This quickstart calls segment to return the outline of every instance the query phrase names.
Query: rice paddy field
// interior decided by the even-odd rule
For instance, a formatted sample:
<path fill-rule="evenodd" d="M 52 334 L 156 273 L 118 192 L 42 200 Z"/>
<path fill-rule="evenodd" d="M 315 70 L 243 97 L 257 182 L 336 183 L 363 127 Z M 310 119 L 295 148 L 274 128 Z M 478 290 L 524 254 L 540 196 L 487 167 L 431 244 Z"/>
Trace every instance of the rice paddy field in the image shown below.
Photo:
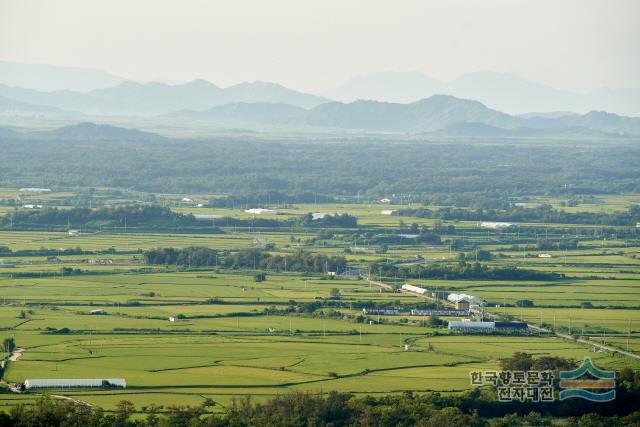
<path fill-rule="evenodd" d="M 291 229 L 272 231 L 223 229 L 223 234 L 159 232 L 82 232 L 77 237 L 61 231 L 0 230 L 0 244 L 15 252 L 54 248 L 56 256 L 21 254 L 3 257 L 0 272 L 0 339 L 14 338 L 17 346 L 24 349 L 17 360 L 7 362 L 3 383 L 19 384 L 30 378 L 126 378 L 127 389 L 54 391 L 110 410 L 123 398 L 139 407 L 176 404 L 195 405 L 212 398 L 219 413 L 235 398 L 250 394 L 257 400 L 296 390 L 352 392 L 360 395 L 436 391 L 455 394 L 470 388 L 469 371 L 498 368 L 500 361 L 518 351 L 577 359 L 590 355 L 599 368 L 640 368 L 640 359 L 544 333 L 522 335 L 460 335 L 410 315 L 381 316 L 370 323 L 357 319 L 363 305 L 386 302 L 399 308 L 426 301 L 418 296 L 382 288 L 363 279 L 331 278 L 322 273 L 268 272 L 265 282 L 254 281 L 257 271 L 216 267 L 189 268 L 175 265 L 145 265 L 143 251 L 153 248 L 202 246 L 228 252 L 256 247 L 256 237 L 271 244 L 274 254 L 289 254 L 299 251 L 345 256 L 351 268 L 366 270 L 371 262 L 402 263 L 448 263 L 457 262 L 458 253 L 449 240 L 461 237 L 495 256 L 485 262 L 492 267 L 514 267 L 565 274 L 559 280 L 434 280 L 399 277 L 373 277 L 387 283 L 408 283 L 434 291 L 468 293 L 484 300 L 487 313 L 557 330 L 640 355 L 640 248 L 637 237 L 605 241 L 583 238 L 576 250 L 514 250 L 514 232 L 478 230 L 476 221 L 446 223 L 456 229 L 443 235 L 442 244 L 417 244 L 410 240 L 391 244 L 383 254 L 376 245 L 349 237 L 354 230 L 331 230 L 332 236 L 319 237 L 323 230 Z M 313 213 L 348 213 L 358 217 L 358 228 L 374 234 L 392 233 L 400 222 L 433 225 L 433 220 L 383 214 L 404 206 L 373 203 L 369 204 L 305 204 L 274 208 L 265 218 L 279 218 Z M 570 209 L 611 212 L 640 201 L 638 195 L 602 197 Z M 251 218 L 245 209 L 195 208 L 175 201 L 174 211 Z M 0 410 L 34 400 L 36 394 L 0 393 Z M 30 201 L 52 205 L 74 196 L 73 192 L 32 195 Z M 342 305 L 304 310 L 305 304 L 331 300 L 337 291 Z M 561 205 L 559 199 L 529 198 L 525 203 Z M 15 196 L 15 189 L 0 189 L 0 198 Z M 78 269 L 82 274 L 64 274 L 63 268 Z M 0 215 L 15 209 L 3 204 Z M 519 224 L 521 230 L 541 224 Z M 560 224 L 548 224 L 551 235 Z M 67 256 L 65 249 L 82 249 Z M 565 229 L 589 226 L 561 225 Z M 194 202 L 206 196 L 192 195 Z M 532 304 L 520 308 L 523 299 Z"/>

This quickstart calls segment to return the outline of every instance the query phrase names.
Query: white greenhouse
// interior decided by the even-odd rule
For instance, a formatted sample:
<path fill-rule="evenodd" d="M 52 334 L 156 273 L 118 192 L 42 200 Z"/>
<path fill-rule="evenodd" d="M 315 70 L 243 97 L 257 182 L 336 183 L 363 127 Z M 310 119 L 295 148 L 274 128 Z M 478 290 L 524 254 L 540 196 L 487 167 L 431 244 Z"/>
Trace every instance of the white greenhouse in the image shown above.
<path fill-rule="evenodd" d="M 29 379 L 25 380 L 24 385 L 26 390 L 45 389 L 65 389 L 88 388 L 126 388 L 126 379 L 120 378 L 87 379 L 80 378 L 74 379 Z"/>

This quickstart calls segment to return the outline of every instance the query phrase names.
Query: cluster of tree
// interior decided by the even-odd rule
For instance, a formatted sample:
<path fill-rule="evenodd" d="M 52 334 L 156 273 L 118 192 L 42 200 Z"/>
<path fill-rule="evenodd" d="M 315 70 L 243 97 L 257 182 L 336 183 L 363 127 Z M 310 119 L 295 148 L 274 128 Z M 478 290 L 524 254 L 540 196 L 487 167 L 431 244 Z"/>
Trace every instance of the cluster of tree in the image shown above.
<path fill-rule="evenodd" d="M 327 227 L 332 228 L 336 227 L 347 228 L 352 228 L 357 227 L 357 217 L 347 214 L 341 214 L 327 215 L 314 219 L 312 213 L 307 213 L 299 221 L 302 226 L 311 227 Z"/>
<path fill-rule="evenodd" d="M 543 204 L 533 208 L 519 207 L 514 207 L 508 210 L 488 209 L 479 208 L 475 209 L 451 208 L 449 207 L 436 209 L 418 208 L 401 209 L 394 212 L 395 215 L 446 220 L 487 221 L 516 222 L 531 222 L 577 224 L 586 224 L 616 226 L 633 226 L 640 221 L 640 206 L 632 206 L 627 211 L 610 213 L 604 212 L 567 212 L 563 210 L 558 210 L 547 204 Z"/>
<path fill-rule="evenodd" d="M 148 250 L 143 253 L 144 259 L 147 264 L 196 266 L 213 266 L 218 264 L 218 251 L 206 247 L 196 246 L 198 247 L 176 248 L 167 247 L 163 248 L 157 248 Z"/>
<path fill-rule="evenodd" d="M 206 247 L 198 247 L 176 248 L 167 247 L 148 250 L 143 253 L 146 264 L 156 265 L 176 265 L 197 267 L 206 266 L 219 266 L 237 269 L 244 268 L 257 270 L 311 272 L 343 272 L 346 268 L 346 259 L 341 256 L 329 256 L 321 254 L 315 254 L 299 251 L 293 254 L 279 255 L 256 249 L 247 249 L 232 253 L 226 251 L 222 253 Z M 259 273 L 255 278 L 258 283 L 266 279 L 266 273 Z"/>
<path fill-rule="evenodd" d="M 456 264 L 420 264 L 400 267 L 392 264 L 377 262 L 371 264 L 371 272 L 376 275 L 405 277 L 406 278 L 448 280 L 462 279 L 491 280 L 529 280 L 544 281 L 555 280 L 564 277 L 563 274 L 511 267 L 494 267 L 478 263 L 469 263 L 462 261 Z"/>
<path fill-rule="evenodd" d="M 224 266 L 231 268 L 245 268 L 276 271 L 319 272 L 343 272 L 346 268 L 346 259 L 342 256 L 329 256 L 322 254 L 315 254 L 299 251 L 293 254 L 280 255 L 278 254 L 273 254 L 255 249 L 246 249 L 230 254 L 224 258 Z"/>
<path fill-rule="evenodd" d="M 268 206 L 298 203 L 334 203 L 338 200 L 332 196 L 309 191 L 295 192 L 287 193 L 282 191 L 272 190 L 263 191 L 243 192 L 213 199 L 207 202 L 208 207 L 234 208 L 243 207 L 247 208 L 252 207 L 264 207 Z"/>
<path fill-rule="evenodd" d="M 537 241 L 535 249 L 540 250 L 563 250 L 565 249 L 569 250 L 573 250 L 577 249 L 579 245 L 579 239 L 559 240 L 544 239 Z"/>
<path fill-rule="evenodd" d="M 72 227 L 95 226 L 101 225 L 123 227 L 127 226 L 160 224 L 183 225 L 196 225 L 196 220 L 193 215 L 174 212 L 167 207 L 155 205 L 128 205 L 117 207 L 103 207 L 95 209 L 83 208 L 60 209 L 56 208 L 46 208 L 39 210 L 20 210 L 8 213 L 0 217 L 0 226 L 6 226 L 11 225 L 15 226 L 34 225 L 68 225 Z"/>
<path fill-rule="evenodd" d="M 0 246 L 0 256 L 5 256 L 7 257 L 12 256 L 16 257 L 35 256 L 46 256 L 50 257 L 60 255 L 75 255 L 98 254 L 114 254 L 117 252 L 115 248 L 110 248 L 98 251 L 92 250 L 84 250 L 80 247 L 71 248 L 71 247 L 62 249 L 46 248 L 42 247 L 38 249 L 24 249 L 15 251 L 6 246 Z"/>
<path fill-rule="evenodd" d="M 324 217 L 313 219 L 313 213 L 308 213 L 300 217 L 291 217 L 286 219 L 262 218 L 252 217 L 254 218 L 242 218 L 224 217 L 213 220 L 216 225 L 224 227 L 251 227 L 270 228 L 303 227 L 351 228 L 357 226 L 357 217 L 347 214 L 324 215 Z"/>

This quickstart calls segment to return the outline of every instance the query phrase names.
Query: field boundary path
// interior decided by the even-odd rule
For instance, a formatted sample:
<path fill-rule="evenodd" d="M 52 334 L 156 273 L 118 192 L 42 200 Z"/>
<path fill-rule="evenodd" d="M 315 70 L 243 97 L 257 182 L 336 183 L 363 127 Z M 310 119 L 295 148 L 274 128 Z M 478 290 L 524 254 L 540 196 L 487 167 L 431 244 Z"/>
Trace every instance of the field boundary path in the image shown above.
<path fill-rule="evenodd" d="M 8 361 L 13 362 L 17 362 L 25 351 L 25 349 L 23 348 L 17 347 L 19 348 L 15 348 L 11 354 L 8 359 Z"/>

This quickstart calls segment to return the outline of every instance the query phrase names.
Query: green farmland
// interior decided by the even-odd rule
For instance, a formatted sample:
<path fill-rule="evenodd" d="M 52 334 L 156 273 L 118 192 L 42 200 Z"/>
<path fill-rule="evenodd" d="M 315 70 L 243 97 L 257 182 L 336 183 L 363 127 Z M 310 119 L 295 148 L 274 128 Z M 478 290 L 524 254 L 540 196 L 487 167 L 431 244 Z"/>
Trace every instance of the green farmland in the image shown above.
<path fill-rule="evenodd" d="M 293 220 L 286 226 L 219 226 L 207 223 L 184 232 L 90 227 L 73 236 L 64 231 L 5 229 L 0 232 L 0 247 L 6 247 L 0 277 L 0 338 L 12 338 L 22 350 L 18 358 L 8 362 L 3 377 L 5 383 L 18 385 L 30 378 L 126 378 L 127 389 L 49 391 L 111 410 L 123 398 L 142 408 L 151 405 L 199 405 L 212 398 L 211 412 L 223 412 L 235 398 L 250 395 L 259 401 L 294 391 L 324 392 L 337 391 L 363 395 L 438 392 L 457 394 L 470 389 L 469 371 L 499 368 L 499 362 L 518 352 L 579 360 L 589 355 L 599 367 L 640 369 L 640 359 L 616 352 L 617 348 L 640 356 L 640 246 L 636 235 L 626 234 L 604 240 L 593 236 L 599 229 L 588 225 L 521 223 L 517 230 L 479 230 L 477 221 L 447 221 L 385 214 L 381 211 L 404 209 L 402 205 L 374 204 L 293 204 L 261 215 L 250 215 L 242 209 L 184 207 L 176 200 L 173 213 L 219 215 L 240 220 L 299 218 L 308 212 L 348 214 L 358 218 L 357 228 L 302 227 Z M 465 293 L 483 299 L 487 316 L 523 321 L 546 330 L 524 335 L 467 335 L 453 333 L 427 316 L 412 316 L 408 310 L 424 304 L 447 304 L 396 291 L 405 282 L 434 292 Z M 228 264 L 233 255 L 253 250 L 284 258 L 300 252 L 345 259 L 345 270 L 333 277 L 322 271 L 298 271 L 284 267 L 273 270 Z M 486 269 L 510 269 L 557 274 L 555 279 L 428 278 L 429 268 L 452 268 L 464 259 L 471 264 L 481 255 Z M 207 265 L 149 263 L 146 254 L 150 249 L 204 247 L 215 252 L 215 261 Z M 535 248 L 539 234 L 563 244 L 563 233 L 580 240 L 576 248 Z M 361 308 L 374 305 L 406 309 L 400 316 L 362 316 Z M 0 395 L 0 407 L 7 410 L 21 402 L 33 402 L 34 393 Z M 426 243 L 413 240 L 409 226 L 438 234 L 438 239 Z M 554 336 L 555 331 L 591 341 L 586 343 Z M 618 208 L 637 199 L 632 197 L 610 200 Z M 364 279 L 372 268 L 371 277 L 391 287 L 381 287 Z M 42 203 L 57 203 L 53 192 Z M 594 351 L 595 343 L 613 349 Z M 344 274 L 350 269 L 359 272 L 353 277 Z M 529 203 L 554 203 L 546 198 Z M 255 280 L 260 272 L 266 273 L 265 280 Z M 206 228 L 219 227 L 213 235 Z M 597 212 L 609 210 L 598 204 Z"/>

